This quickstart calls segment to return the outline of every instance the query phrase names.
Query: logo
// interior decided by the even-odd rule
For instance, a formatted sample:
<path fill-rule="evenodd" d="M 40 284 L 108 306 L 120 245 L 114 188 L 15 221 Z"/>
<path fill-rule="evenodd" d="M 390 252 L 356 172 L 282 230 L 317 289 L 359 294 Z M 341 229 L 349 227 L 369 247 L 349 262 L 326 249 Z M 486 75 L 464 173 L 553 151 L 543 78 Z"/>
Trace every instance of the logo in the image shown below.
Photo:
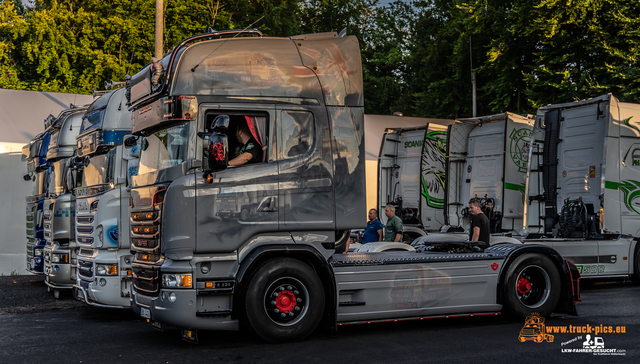
<path fill-rule="evenodd" d="M 532 130 L 527 128 L 520 129 L 514 129 L 511 134 L 509 138 L 511 139 L 510 148 L 510 155 L 513 162 L 518 168 L 518 171 L 522 173 L 526 173 L 531 139 L 532 134 Z"/>
<path fill-rule="evenodd" d="M 423 142 L 422 140 L 419 140 L 415 141 L 409 141 L 405 142 L 404 147 L 405 148 L 423 147 Z"/>
<path fill-rule="evenodd" d="M 557 326 L 545 324 L 545 318 L 536 313 L 532 313 L 532 315 L 526 317 L 524 326 L 520 331 L 518 337 L 518 341 L 522 342 L 531 341 L 538 344 L 545 342 L 550 343 L 558 342 L 561 349 L 561 353 L 589 353 L 595 355 L 626 355 L 626 350 L 620 349 L 612 349 L 605 346 L 605 341 L 602 334 L 626 334 L 626 326 L 609 326 L 601 324 L 594 326 L 588 324 L 583 326 L 565 325 Z M 556 340 L 555 335 L 564 335 L 567 334 L 579 334 L 566 341 Z"/>
<path fill-rule="evenodd" d="M 595 178 L 596 176 L 596 167 L 595 165 L 591 165 L 589 168 L 589 178 Z"/>
<path fill-rule="evenodd" d="M 636 213 L 636 214 L 640 214 L 640 212 L 635 208 L 638 206 L 636 203 L 634 207 L 633 201 L 640 196 L 640 182 L 633 180 L 624 180 L 619 185 L 619 189 L 623 191 L 624 195 L 625 206 L 630 210 Z"/>
<path fill-rule="evenodd" d="M 534 313 L 525 319 L 525 325 L 521 330 L 517 339 L 521 342 L 529 341 L 533 341 L 536 343 L 542 343 L 543 341 L 552 342 L 554 341 L 554 336 L 546 333 L 545 324 L 545 318 L 540 316 L 538 313 Z"/>
<path fill-rule="evenodd" d="M 624 120 L 624 124 L 630 127 L 639 131 L 640 131 L 640 130 L 637 125 L 632 125 L 631 126 L 630 121 L 632 117 L 630 117 Z"/>
<path fill-rule="evenodd" d="M 497 268 L 500 266 L 498 264 L 494 262 L 494 263 L 491 264 L 491 267 L 494 271 L 498 269 Z"/>

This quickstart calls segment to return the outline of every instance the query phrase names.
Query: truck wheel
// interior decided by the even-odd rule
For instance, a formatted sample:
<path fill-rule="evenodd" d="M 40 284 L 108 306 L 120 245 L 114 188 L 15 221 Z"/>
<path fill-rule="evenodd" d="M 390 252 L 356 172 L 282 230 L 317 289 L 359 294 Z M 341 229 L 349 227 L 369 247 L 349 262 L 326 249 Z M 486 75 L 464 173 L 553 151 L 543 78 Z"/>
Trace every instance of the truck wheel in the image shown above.
<path fill-rule="evenodd" d="M 636 245 L 634 257 L 633 269 L 633 273 L 631 275 L 631 279 L 636 285 L 640 284 L 640 242 L 637 242 Z"/>
<path fill-rule="evenodd" d="M 268 261 L 258 268 L 248 283 L 248 288 L 245 296 L 246 318 L 249 325 L 259 336 L 268 341 L 275 343 L 302 340 L 314 331 L 321 319 L 324 310 L 325 302 L 324 288 L 319 278 L 312 268 L 298 260 L 289 258 L 281 258 Z"/>
<path fill-rule="evenodd" d="M 543 255 L 527 253 L 517 257 L 508 269 L 504 289 L 505 304 L 508 310 L 517 317 L 523 319 L 535 312 L 544 317 L 548 316 L 556 306 L 560 296 L 560 288 L 561 279 L 557 268 L 549 258 Z"/>

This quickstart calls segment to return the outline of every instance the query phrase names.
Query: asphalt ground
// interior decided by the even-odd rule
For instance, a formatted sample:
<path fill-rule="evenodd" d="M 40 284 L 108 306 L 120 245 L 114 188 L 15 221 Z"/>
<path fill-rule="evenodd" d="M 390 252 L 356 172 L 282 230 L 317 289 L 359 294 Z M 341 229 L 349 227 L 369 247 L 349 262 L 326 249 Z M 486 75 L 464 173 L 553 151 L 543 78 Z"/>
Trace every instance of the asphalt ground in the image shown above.
<path fill-rule="evenodd" d="M 245 332 L 225 332 L 199 331 L 199 345 L 181 340 L 181 330 L 169 326 L 164 332 L 156 331 L 146 322 L 129 311 L 86 307 L 68 296 L 56 302 L 57 308 L 48 307 L 47 303 L 55 300 L 42 282 L 32 276 L 17 279 L 13 277 L 0 277 L 0 349 L 0 363 L 208 363 L 212 362 L 267 363 L 404 363 L 413 362 L 436 363 L 640 363 L 640 287 L 627 282 L 599 282 L 582 285 L 582 302 L 578 304 L 579 316 L 553 315 L 545 321 L 548 326 L 623 326 L 627 332 L 618 334 L 598 334 L 607 350 L 615 349 L 625 355 L 595 355 L 591 353 L 563 353 L 561 349 L 580 349 L 586 336 L 578 333 L 555 333 L 553 342 L 519 342 L 518 337 L 524 323 L 499 316 L 439 319 L 342 327 L 335 334 L 319 330 L 303 341 L 285 344 L 270 344 Z"/>

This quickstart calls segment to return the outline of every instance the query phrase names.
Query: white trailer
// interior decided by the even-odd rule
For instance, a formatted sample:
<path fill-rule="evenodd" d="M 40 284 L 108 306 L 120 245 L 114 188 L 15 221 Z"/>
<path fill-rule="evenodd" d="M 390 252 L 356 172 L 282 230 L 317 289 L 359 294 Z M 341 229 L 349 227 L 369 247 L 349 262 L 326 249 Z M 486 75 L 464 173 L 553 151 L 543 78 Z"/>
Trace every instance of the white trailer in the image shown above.
<path fill-rule="evenodd" d="M 537 114 L 530 151 L 529 174 L 527 181 L 524 230 L 529 235 L 526 241 L 551 246 L 566 259 L 574 263 L 585 278 L 596 277 L 630 276 L 636 281 L 640 281 L 640 252 L 637 241 L 640 236 L 640 136 L 640 105 L 620 102 L 609 94 L 587 100 L 541 107 Z"/>

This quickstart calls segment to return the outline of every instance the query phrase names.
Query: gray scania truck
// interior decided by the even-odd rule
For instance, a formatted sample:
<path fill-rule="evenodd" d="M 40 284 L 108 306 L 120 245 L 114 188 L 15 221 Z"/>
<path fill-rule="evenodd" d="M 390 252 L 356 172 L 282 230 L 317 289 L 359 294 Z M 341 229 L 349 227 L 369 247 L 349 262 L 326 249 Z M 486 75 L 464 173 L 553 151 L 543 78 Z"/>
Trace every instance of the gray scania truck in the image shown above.
<path fill-rule="evenodd" d="M 278 38 L 264 37 L 258 30 L 213 32 L 190 37 L 177 44 L 158 64 L 146 66 L 129 80 L 127 94 L 133 115 L 133 133 L 141 146 L 139 174 L 132 178 L 130 214 L 133 281 L 131 309 L 161 329 L 163 323 L 183 328 L 183 338 L 197 341 L 197 329 L 234 330 L 242 323 L 266 340 L 277 342 L 303 339 L 320 325 L 335 328 L 341 325 L 451 315 L 494 314 L 504 309 L 523 317 L 535 311 L 545 316 L 555 311 L 576 314 L 575 302 L 579 300 L 577 269 L 548 246 L 501 244 L 483 250 L 470 242 L 427 243 L 415 252 L 397 252 L 333 254 L 347 241 L 349 229 L 361 228 L 366 220 L 365 198 L 363 86 L 359 45 L 356 37 L 327 33 Z M 249 164 L 231 167 L 239 141 L 259 145 Z"/>
<path fill-rule="evenodd" d="M 77 277 L 74 293 L 77 299 L 96 306 L 116 308 L 128 308 L 131 282 L 131 256 L 129 250 L 128 186 L 131 173 L 135 172 L 137 161 L 132 155 L 135 145 L 124 145 L 123 141 L 131 132 L 131 113 L 127 110 L 124 87 L 104 94 L 90 105 L 82 120 L 80 133 L 77 137 L 77 164 L 82 166 L 81 186 L 75 188 L 76 204 L 76 239 L 79 246 Z"/>
<path fill-rule="evenodd" d="M 63 111 L 55 118 L 52 114 L 46 121 L 45 128 L 50 128 L 51 137 L 47 154 L 47 161 L 51 163 L 49 178 L 48 199 L 44 201 L 43 213 L 44 217 L 43 227 L 46 244 L 44 251 L 44 262 L 45 282 L 56 298 L 59 298 L 61 290 L 71 290 L 76 281 L 76 267 L 77 245 L 75 241 L 75 199 L 68 187 L 67 175 L 70 159 L 74 156 L 76 148 L 76 137 L 80 130 L 81 120 L 88 107 L 77 107 L 73 106 Z"/>

